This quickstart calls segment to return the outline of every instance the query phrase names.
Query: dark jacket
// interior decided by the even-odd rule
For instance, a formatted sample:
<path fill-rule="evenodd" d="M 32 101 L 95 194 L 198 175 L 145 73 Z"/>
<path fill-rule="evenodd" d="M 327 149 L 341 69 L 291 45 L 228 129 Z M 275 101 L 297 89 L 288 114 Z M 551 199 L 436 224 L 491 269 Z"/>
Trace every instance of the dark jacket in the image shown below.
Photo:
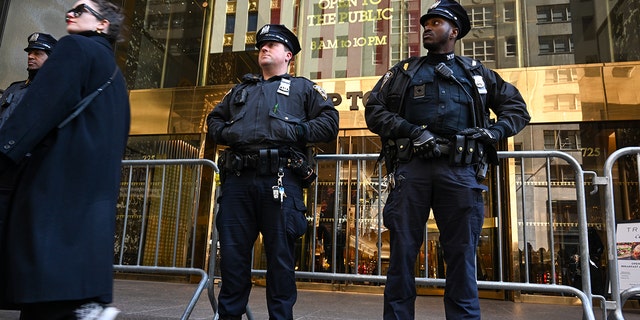
<path fill-rule="evenodd" d="M 30 80 L 23 80 L 14 82 L 3 92 L 0 98 L 0 127 L 13 111 L 15 107 L 20 101 L 26 92 L 30 84 Z"/>
<path fill-rule="evenodd" d="M 252 146 L 270 147 L 289 146 L 302 151 L 306 143 L 325 142 L 335 139 L 338 131 L 338 112 L 331 101 L 323 90 L 308 79 L 300 77 L 292 77 L 288 75 L 278 76 L 265 80 L 256 75 L 246 75 L 242 83 L 234 87 L 211 112 L 207 119 L 209 134 L 217 143 L 237 148 Z M 291 81 L 286 95 L 278 92 L 283 79 Z M 297 134 L 296 125 L 300 127 Z"/>
<path fill-rule="evenodd" d="M 130 118 L 128 92 L 123 75 L 119 71 L 112 84 L 96 97 L 86 109 L 67 125 L 59 129 L 58 125 L 81 99 L 94 91 L 110 78 L 116 67 L 112 46 L 103 36 L 68 35 L 61 39 L 18 106 L 0 130 L 0 173 L 21 167 L 23 171 L 16 186 L 7 223 L 5 245 L 0 252 L 1 278 L 7 287 L 2 289 L 0 299 L 15 303 L 27 303 L 94 298 L 105 303 L 111 302 L 113 286 L 113 253 L 116 204 L 119 191 L 121 164 L 128 137 Z"/>
<path fill-rule="evenodd" d="M 457 62 L 462 65 L 466 72 L 469 80 L 476 85 L 471 93 L 475 102 L 477 119 L 483 119 L 481 127 L 488 126 L 489 109 L 495 113 L 497 118 L 493 127 L 501 131 L 503 137 L 513 136 L 525 127 L 530 119 L 525 103 L 517 88 L 502 79 L 498 74 L 484 66 L 478 61 L 466 57 L 456 56 Z M 371 92 L 365 108 L 365 119 L 370 130 L 385 139 L 394 139 L 408 137 L 417 124 L 411 123 L 411 119 L 405 119 L 402 115 L 402 110 L 398 110 L 403 104 L 403 99 L 411 78 L 427 57 L 413 57 L 396 64 L 380 79 Z M 484 81 L 486 93 L 481 93 L 473 76 L 480 76 Z"/>

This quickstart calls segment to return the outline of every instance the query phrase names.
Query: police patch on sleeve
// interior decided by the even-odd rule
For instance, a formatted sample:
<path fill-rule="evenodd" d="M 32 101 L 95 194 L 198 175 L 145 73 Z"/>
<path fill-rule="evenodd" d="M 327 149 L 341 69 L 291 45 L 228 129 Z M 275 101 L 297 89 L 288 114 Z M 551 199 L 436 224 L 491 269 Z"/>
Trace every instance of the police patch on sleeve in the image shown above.
<path fill-rule="evenodd" d="M 393 73 L 390 69 L 389 71 L 387 71 L 383 77 L 382 84 L 381 83 L 381 88 L 383 88 L 386 83 L 387 83 L 389 79 L 393 77 Z"/>
<path fill-rule="evenodd" d="M 313 87 L 323 98 L 326 101 L 328 98 L 327 94 L 323 88 L 316 84 L 314 84 Z"/>

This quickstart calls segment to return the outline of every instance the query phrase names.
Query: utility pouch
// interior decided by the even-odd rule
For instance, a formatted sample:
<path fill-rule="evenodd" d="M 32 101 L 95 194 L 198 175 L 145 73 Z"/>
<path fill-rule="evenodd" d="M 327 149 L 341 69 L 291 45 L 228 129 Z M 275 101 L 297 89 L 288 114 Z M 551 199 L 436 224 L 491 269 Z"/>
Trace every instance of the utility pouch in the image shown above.
<path fill-rule="evenodd" d="M 471 163 L 474 164 L 479 163 L 482 161 L 483 161 L 485 153 L 484 149 L 484 144 L 482 143 L 477 143 L 476 146 L 476 150 L 473 154 L 472 161 Z"/>
<path fill-rule="evenodd" d="M 269 163 L 270 173 L 273 174 L 278 173 L 280 169 L 280 167 L 284 165 L 285 164 L 280 164 L 279 150 L 277 149 L 270 149 L 269 152 Z"/>
<path fill-rule="evenodd" d="M 224 166 L 224 152 L 223 152 L 218 156 L 216 164 L 219 169 L 219 174 L 218 172 L 220 183 L 224 183 L 224 182 L 226 178 L 226 173 L 223 166 Z"/>
<path fill-rule="evenodd" d="M 466 148 L 465 141 L 466 140 L 465 136 L 459 135 L 455 135 L 451 141 L 452 145 L 452 149 L 450 153 L 450 165 L 458 166 L 462 164 Z"/>
<path fill-rule="evenodd" d="M 260 149 L 258 153 L 258 164 L 256 169 L 258 175 L 269 175 L 277 173 L 281 164 L 279 163 L 280 159 L 278 149 Z"/>
<path fill-rule="evenodd" d="M 482 143 L 477 143 L 477 140 L 468 138 L 466 139 L 465 140 L 465 148 L 463 160 L 463 165 L 468 165 L 473 164 L 473 158 L 476 153 L 477 149 L 477 145 Z"/>
<path fill-rule="evenodd" d="M 220 181 L 221 185 L 226 179 L 226 177 L 229 172 L 228 164 L 228 160 L 229 156 L 231 153 L 227 151 L 222 151 L 218 157 L 217 161 L 217 165 L 219 169 L 219 173 Z"/>
<path fill-rule="evenodd" d="M 487 163 L 487 159 L 486 157 L 482 157 L 478 163 L 476 165 L 476 178 L 478 182 L 481 182 L 486 178 L 488 170 L 489 164 Z"/>
<path fill-rule="evenodd" d="M 413 149 L 412 146 L 412 140 L 409 138 L 400 138 L 395 140 L 397 156 L 398 161 L 402 163 L 405 162 L 409 162 L 411 159 Z"/>
<path fill-rule="evenodd" d="M 388 139 L 390 140 L 383 140 L 383 141 L 379 157 L 378 158 L 378 162 L 383 159 L 386 170 L 386 174 L 389 174 L 395 171 L 396 159 L 397 153 L 394 140 Z"/>
<path fill-rule="evenodd" d="M 270 149 L 261 149 L 260 151 L 259 149 L 258 163 L 257 170 L 257 174 L 262 175 L 267 175 L 269 171 L 270 164 L 269 159 L 269 155 L 268 150 Z"/>

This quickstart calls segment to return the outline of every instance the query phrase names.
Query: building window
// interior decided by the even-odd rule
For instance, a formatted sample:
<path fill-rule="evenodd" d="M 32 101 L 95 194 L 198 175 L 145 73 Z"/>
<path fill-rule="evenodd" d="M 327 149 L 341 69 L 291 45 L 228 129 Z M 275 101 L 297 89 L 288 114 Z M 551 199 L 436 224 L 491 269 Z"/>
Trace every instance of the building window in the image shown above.
<path fill-rule="evenodd" d="M 575 111 L 579 110 L 579 97 L 575 94 L 559 94 L 555 95 L 544 95 L 544 105 L 543 107 L 545 112 L 566 111 Z"/>
<path fill-rule="evenodd" d="M 372 32 L 373 34 L 377 34 L 383 31 L 383 26 L 379 20 L 378 22 L 371 23 L 372 28 Z"/>
<path fill-rule="evenodd" d="M 347 71 L 345 70 L 337 70 L 334 72 L 335 78 L 346 78 L 347 76 Z"/>
<path fill-rule="evenodd" d="M 383 57 L 382 53 L 380 48 L 376 48 L 372 53 L 372 64 L 375 65 L 379 65 L 383 63 L 382 59 Z"/>
<path fill-rule="evenodd" d="M 575 82 L 578 76 L 576 68 L 564 68 L 560 69 L 554 69 L 546 70 L 546 83 L 560 83 Z"/>
<path fill-rule="evenodd" d="M 539 46 L 540 54 L 549 54 L 566 53 L 570 53 L 574 52 L 574 46 L 573 41 L 571 35 L 555 35 L 551 36 L 539 36 Z"/>
<path fill-rule="evenodd" d="M 256 12 L 249 12 L 248 15 L 248 20 L 247 31 L 250 32 L 256 32 L 257 30 L 258 13 Z"/>
<path fill-rule="evenodd" d="M 575 172 L 572 166 L 565 164 L 554 164 L 550 166 L 549 179 L 553 182 L 575 182 Z"/>
<path fill-rule="evenodd" d="M 225 29 L 225 34 L 233 34 L 235 29 L 235 14 L 227 14 L 226 18 Z"/>
<path fill-rule="evenodd" d="M 402 60 L 407 58 L 410 57 L 419 55 L 419 49 L 417 49 L 417 46 L 409 45 L 405 47 L 405 51 L 404 54 L 401 54 L 400 49 L 400 45 L 393 45 L 391 46 L 390 57 L 390 65 L 394 65 Z"/>
<path fill-rule="evenodd" d="M 395 13 L 390 21 L 391 29 L 391 34 L 399 34 L 403 31 L 405 34 L 418 32 L 419 24 L 414 23 L 420 19 L 418 18 L 414 18 L 411 12 L 409 12 L 402 15 L 397 16 L 402 18 L 396 18 Z M 400 6 L 405 5 L 402 3 L 397 1 L 397 5 Z M 394 12 L 401 12 L 400 8 L 396 8 Z"/>
<path fill-rule="evenodd" d="M 323 50 L 321 49 L 315 48 L 315 50 L 312 50 L 312 58 L 322 58 L 322 54 Z M 321 44 L 323 43 L 323 38 L 321 37 L 317 37 L 319 38 L 312 38 L 312 43 Z"/>
<path fill-rule="evenodd" d="M 418 32 L 420 26 L 413 21 L 419 21 L 419 17 L 415 18 L 414 18 L 412 13 L 408 13 L 407 17 L 405 20 L 405 32 L 408 33 L 414 33 Z"/>
<path fill-rule="evenodd" d="M 394 65 L 400 61 L 401 60 L 400 53 L 400 49 L 398 45 L 393 45 L 395 46 L 391 46 L 390 59 L 390 65 Z"/>
<path fill-rule="evenodd" d="M 571 15 L 569 7 L 569 4 L 558 4 L 560 5 L 538 6 L 537 9 L 537 23 L 550 23 L 567 22 L 571 21 Z"/>
<path fill-rule="evenodd" d="M 463 55 L 468 56 L 483 62 L 491 62 L 495 61 L 495 41 L 490 40 L 464 41 L 463 39 L 462 44 Z"/>
<path fill-rule="evenodd" d="M 478 7 L 472 7 L 469 11 L 471 23 L 472 28 L 485 27 L 490 27 L 494 25 L 494 15 L 493 8 L 489 6 L 480 6 Z"/>
<path fill-rule="evenodd" d="M 580 130 L 544 130 L 544 146 L 545 150 L 579 150 L 581 147 Z"/>
<path fill-rule="evenodd" d="M 506 37 L 505 42 L 505 56 L 508 57 L 513 57 L 517 56 L 517 46 L 516 37 L 511 36 L 513 37 Z"/>
<path fill-rule="evenodd" d="M 322 72 L 310 72 L 310 79 L 322 79 Z"/>
<path fill-rule="evenodd" d="M 515 3 L 511 2 L 509 2 L 504 4 L 503 13 L 503 22 L 515 22 L 516 20 Z"/>

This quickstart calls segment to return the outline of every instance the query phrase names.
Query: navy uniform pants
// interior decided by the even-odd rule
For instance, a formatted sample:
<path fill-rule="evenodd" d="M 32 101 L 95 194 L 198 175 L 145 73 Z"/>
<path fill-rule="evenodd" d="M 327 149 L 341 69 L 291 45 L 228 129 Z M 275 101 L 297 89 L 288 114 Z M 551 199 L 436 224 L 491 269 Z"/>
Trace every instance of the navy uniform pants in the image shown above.
<path fill-rule="evenodd" d="M 295 260 L 294 253 L 295 240 L 307 231 L 307 221 L 304 213 L 306 209 L 302 199 L 302 189 L 299 178 L 295 176 L 288 170 L 284 171 L 283 183 L 286 196 L 283 203 L 273 198 L 272 187 L 277 185 L 277 175 L 257 175 L 255 170 L 245 170 L 240 175 L 228 174 L 224 183 L 218 200 L 219 208 L 216 223 L 219 234 L 221 262 L 220 267 L 222 282 L 218 300 L 221 319 L 239 319 L 245 312 L 252 286 L 251 277 L 251 263 L 253 247 L 259 233 L 261 233 L 267 260 L 266 295 L 268 310 L 270 319 L 293 320 L 293 309 L 297 296 L 294 269 Z"/>
<path fill-rule="evenodd" d="M 484 209 L 482 193 L 487 187 L 478 183 L 472 166 L 449 166 L 447 156 L 436 159 L 423 159 L 415 158 L 408 163 L 400 164 L 395 174 L 395 188 L 391 191 L 383 212 L 384 224 L 390 231 L 390 263 L 384 295 L 384 319 L 393 319 L 406 320 L 415 318 L 415 301 L 416 297 L 415 276 L 415 265 L 419 250 L 423 243 L 426 221 L 432 208 L 440 234 L 439 240 L 443 249 L 446 266 L 446 282 L 444 298 L 446 319 L 480 319 L 480 311 L 476 278 L 476 250 L 484 218 Z"/>

